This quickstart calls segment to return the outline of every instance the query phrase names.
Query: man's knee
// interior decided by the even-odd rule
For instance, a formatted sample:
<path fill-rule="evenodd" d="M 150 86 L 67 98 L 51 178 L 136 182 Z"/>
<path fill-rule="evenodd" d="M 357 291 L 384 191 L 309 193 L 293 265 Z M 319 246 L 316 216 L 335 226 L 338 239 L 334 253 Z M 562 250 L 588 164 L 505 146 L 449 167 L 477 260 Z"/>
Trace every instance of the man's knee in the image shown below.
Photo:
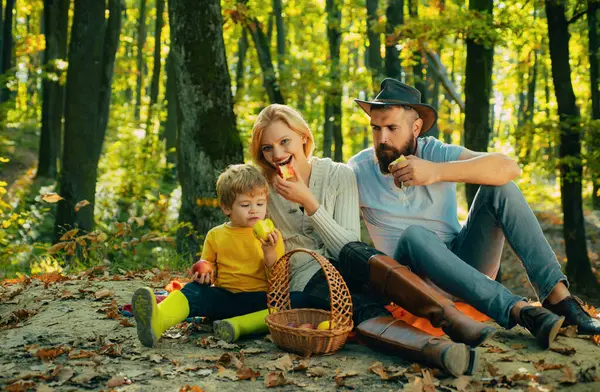
<path fill-rule="evenodd" d="M 511 181 L 503 185 L 498 186 L 490 185 L 481 185 L 478 192 L 486 196 L 496 196 L 502 199 L 517 197 L 522 197 L 522 193 L 518 187 L 514 182 Z"/>
<path fill-rule="evenodd" d="M 407 264 L 405 258 L 410 256 L 413 250 L 429 246 L 431 241 L 440 240 L 433 232 L 419 225 L 414 225 L 406 228 L 402 233 L 399 238 L 396 250 L 394 254 L 395 259 L 402 262 L 402 264 Z"/>

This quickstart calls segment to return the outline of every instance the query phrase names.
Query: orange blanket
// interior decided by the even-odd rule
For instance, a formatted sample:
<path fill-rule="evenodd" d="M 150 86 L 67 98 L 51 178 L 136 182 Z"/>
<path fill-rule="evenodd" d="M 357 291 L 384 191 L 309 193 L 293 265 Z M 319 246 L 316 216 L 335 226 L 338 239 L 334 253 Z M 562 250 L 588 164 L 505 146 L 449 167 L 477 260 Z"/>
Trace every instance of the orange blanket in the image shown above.
<path fill-rule="evenodd" d="M 410 313 L 401 307 L 394 304 L 391 304 L 386 307 L 392 314 L 395 318 L 405 321 L 408 324 L 413 326 L 435 336 L 441 336 L 445 334 L 440 328 L 436 328 L 432 326 L 428 319 L 418 317 Z M 455 302 L 457 309 L 474 319 L 474 320 L 482 322 L 489 320 L 489 317 L 485 315 L 466 303 L 459 302 Z"/>

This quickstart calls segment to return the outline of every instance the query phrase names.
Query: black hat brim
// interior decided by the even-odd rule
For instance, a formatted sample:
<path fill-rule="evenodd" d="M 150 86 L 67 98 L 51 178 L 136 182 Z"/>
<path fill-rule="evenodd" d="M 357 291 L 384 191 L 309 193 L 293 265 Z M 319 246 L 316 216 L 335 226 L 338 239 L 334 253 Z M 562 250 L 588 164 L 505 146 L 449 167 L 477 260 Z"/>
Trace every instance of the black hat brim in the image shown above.
<path fill-rule="evenodd" d="M 416 104 L 408 102 L 400 102 L 402 101 L 394 102 L 368 101 L 356 99 L 354 101 L 364 110 L 367 115 L 371 116 L 371 106 L 409 106 L 416 110 L 423 121 L 423 125 L 419 135 L 421 135 L 428 131 L 434 126 L 437 121 L 437 111 L 431 106 L 427 104 Z"/>

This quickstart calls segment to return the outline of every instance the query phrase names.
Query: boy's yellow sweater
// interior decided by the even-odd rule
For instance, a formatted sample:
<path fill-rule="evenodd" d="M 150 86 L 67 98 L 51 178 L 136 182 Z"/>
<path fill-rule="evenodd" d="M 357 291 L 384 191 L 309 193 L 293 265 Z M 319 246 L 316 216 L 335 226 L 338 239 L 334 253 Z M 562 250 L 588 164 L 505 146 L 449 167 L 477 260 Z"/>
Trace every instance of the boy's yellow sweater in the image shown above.
<path fill-rule="evenodd" d="M 205 240 L 201 258 L 209 262 L 216 272 L 215 286 L 223 288 L 233 292 L 247 292 L 268 291 L 267 276 L 262 248 L 260 241 L 254 237 L 253 228 L 246 228 L 232 227 L 228 224 L 223 224 L 210 230 L 207 235 Z M 282 237 L 280 232 L 276 248 L 277 258 L 281 257 L 285 251 Z"/>

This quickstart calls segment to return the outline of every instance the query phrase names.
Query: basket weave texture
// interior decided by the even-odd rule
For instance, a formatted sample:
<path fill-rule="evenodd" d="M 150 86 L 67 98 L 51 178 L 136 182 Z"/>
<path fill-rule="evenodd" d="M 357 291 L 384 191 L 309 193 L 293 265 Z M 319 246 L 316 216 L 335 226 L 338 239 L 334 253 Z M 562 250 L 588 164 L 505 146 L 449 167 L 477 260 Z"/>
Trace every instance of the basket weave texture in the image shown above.
<path fill-rule="evenodd" d="M 269 313 L 265 320 L 275 344 L 284 350 L 298 353 L 307 356 L 318 354 L 330 354 L 340 349 L 344 344 L 348 335 L 353 328 L 352 313 L 352 303 L 349 289 L 340 274 L 329 262 L 326 258 L 310 250 L 300 248 L 288 252 L 277 261 L 271 271 L 269 278 L 269 288 L 267 298 Z M 289 284 L 290 278 L 290 260 L 292 255 L 299 252 L 308 253 L 319 263 L 324 272 L 329 286 L 331 310 L 329 311 L 315 309 L 291 309 Z M 330 321 L 331 329 L 325 330 L 291 327 L 289 323 L 299 324 L 310 323 L 315 326 L 326 320 Z"/>

